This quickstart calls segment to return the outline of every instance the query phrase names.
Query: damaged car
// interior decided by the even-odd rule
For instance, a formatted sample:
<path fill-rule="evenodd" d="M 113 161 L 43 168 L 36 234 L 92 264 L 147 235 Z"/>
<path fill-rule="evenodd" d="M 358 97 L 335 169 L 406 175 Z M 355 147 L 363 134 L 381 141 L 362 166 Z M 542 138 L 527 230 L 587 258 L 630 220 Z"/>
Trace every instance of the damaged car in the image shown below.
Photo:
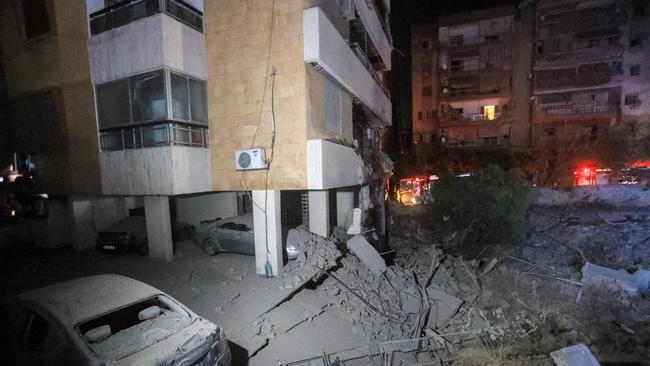
<path fill-rule="evenodd" d="M 240 216 L 204 221 L 201 222 L 193 236 L 194 242 L 198 245 L 209 255 L 215 255 L 220 252 L 226 252 L 250 255 L 255 255 L 253 214 L 246 214 Z"/>
<path fill-rule="evenodd" d="M 2 327 L 6 332 L 9 353 L 3 356 L 3 364 L 16 365 L 206 365 L 228 366 L 232 363 L 228 342 L 222 329 L 211 322 L 200 317 L 165 293 L 139 281 L 116 275 L 98 275 L 73 280 L 30 291 L 12 298 L 5 307 L 8 324 Z"/>

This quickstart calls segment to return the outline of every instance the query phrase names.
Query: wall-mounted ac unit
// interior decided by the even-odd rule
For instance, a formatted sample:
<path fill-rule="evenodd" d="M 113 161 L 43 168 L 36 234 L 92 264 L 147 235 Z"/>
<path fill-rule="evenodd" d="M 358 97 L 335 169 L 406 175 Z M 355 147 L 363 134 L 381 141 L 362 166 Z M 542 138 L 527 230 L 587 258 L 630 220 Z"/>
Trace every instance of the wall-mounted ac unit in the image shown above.
<path fill-rule="evenodd" d="M 268 168 L 268 163 L 265 156 L 265 150 L 261 148 L 253 148 L 255 149 L 237 150 L 235 153 L 235 160 L 236 170 L 249 170 L 264 169 Z"/>

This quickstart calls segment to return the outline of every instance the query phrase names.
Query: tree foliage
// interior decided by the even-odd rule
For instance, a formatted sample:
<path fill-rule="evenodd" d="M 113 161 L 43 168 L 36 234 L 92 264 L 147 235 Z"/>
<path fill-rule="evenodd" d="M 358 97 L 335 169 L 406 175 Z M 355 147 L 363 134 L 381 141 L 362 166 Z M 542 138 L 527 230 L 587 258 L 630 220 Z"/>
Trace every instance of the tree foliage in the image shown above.
<path fill-rule="evenodd" d="M 497 166 L 492 165 L 468 177 L 459 177 L 449 176 L 441 178 L 433 187 L 432 192 L 434 200 L 434 217 L 441 222 L 445 222 L 449 229 L 461 233 L 461 245 L 469 245 L 475 247 L 492 244 L 517 244 L 524 238 L 526 223 L 525 216 L 528 206 L 528 194 L 529 188 L 521 177 L 513 171 L 506 172 Z"/>

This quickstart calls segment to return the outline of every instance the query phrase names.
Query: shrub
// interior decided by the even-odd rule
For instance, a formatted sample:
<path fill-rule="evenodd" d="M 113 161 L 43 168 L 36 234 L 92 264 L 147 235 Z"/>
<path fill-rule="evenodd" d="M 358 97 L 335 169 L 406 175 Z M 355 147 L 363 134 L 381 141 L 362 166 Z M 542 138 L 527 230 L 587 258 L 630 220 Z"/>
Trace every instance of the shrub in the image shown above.
<path fill-rule="evenodd" d="M 443 177 L 432 187 L 432 193 L 434 200 L 434 217 L 445 222 L 449 229 L 459 232 L 460 245 L 477 248 L 489 244 L 512 244 L 519 243 L 525 236 L 525 216 L 528 206 L 528 187 L 523 180 L 514 172 L 505 172 L 497 166 L 490 166 L 468 177 Z"/>

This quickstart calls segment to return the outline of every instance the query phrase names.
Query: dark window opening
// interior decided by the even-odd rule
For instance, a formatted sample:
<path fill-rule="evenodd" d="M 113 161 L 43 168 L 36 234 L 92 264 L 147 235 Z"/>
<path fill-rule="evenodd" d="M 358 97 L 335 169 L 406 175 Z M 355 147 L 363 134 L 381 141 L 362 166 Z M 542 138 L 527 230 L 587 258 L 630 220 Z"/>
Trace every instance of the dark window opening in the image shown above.
<path fill-rule="evenodd" d="M 625 98 L 624 103 L 625 105 L 636 106 L 640 105 L 641 103 L 639 99 L 638 94 L 633 94 L 629 95 L 626 95 Z"/>
<path fill-rule="evenodd" d="M 430 40 L 423 40 L 422 43 L 422 49 L 425 50 L 430 50 L 431 44 Z"/>
<path fill-rule="evenodd" d="M 418 120 L 422 120 L 423 118 L 423 113 L 424 112 L 420 111 L 418 113 Z"/>
<path fill-rule="evenodd" d="M 556 132 L 556 128 L 545 128 L 544 131 L 544 135 L 548 137 L 550 137 L 555 136 Z"/>
<path fill-rule="evenodd" d="M 638 36 L 634 36 L 636 37 L 630 38 L 629 45 L 631 47 L 640 47 L 642 44 L 642 38 Z"/>
<path fill-rule="evenodd" d="M 22 5 L 23 19 L 25 30 L 25 35 L 28 40 L 51 33 L 52 27 L 48 10 L 48 0 L 23 0 Z"/>
<path fill-rule="evenodd" d="M 630 76 L 636 76 L 640 75 L 641 71 L 641 66 L 639 65 L 634 65 L 630 67 Z"/>

